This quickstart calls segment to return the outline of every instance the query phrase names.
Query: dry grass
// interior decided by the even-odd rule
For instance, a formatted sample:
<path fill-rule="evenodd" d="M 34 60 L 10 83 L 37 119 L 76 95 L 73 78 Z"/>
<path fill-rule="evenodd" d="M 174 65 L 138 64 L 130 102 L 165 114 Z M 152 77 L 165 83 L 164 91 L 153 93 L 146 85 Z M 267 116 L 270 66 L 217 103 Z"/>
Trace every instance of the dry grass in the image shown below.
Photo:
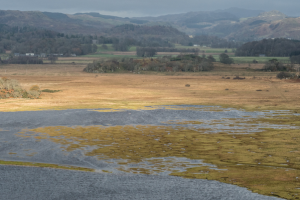
<path fill-rule="evenodd" d="M 240 107 L 251 110 L 268 109 L 291 109 L 295 110 L 300 109 L 300 101 L 299 103 L 300 90 L 299 83 L 288 80 L 280 80 L 275 78 L 276 73 L 268 72 L 259 72 L 245 69 L 249 65 L 234 65 L 230 67 L 218 66 L 214 71 L 195 73 L 161 73 L 149 72 L 149 74 L 97 74 L 98 76 L 82 72 L 85 65 L 10 65 L 0 67 L 0 76 L 5 76 L 12 79 L 17 79 L 21 84 L 23 88 L 28 89 L 33 85 L 37 85 L 42 89 L 58 90 L 63 91 L 58 93 L 43 93 L 40 98 L 35 100 L 17 99 L 0 100 L 0 111 L 7 111 L 35 110 L 44 109 L 60 109 L 83 108 L 131 108 L 133 109 L 151 105 L 170 105 L 187 104 L 210 105 L 220 105 L 228 107 Z M 246 80 L 231 80 L 235 75 L 246 77 Z M 225 76 L 230 76 L 231 79 L 221 79 Z M 190 87 L 185 87 L 186 84 L 190 84 Z M 258 93 L 257 90 L 263 90 Z"/>

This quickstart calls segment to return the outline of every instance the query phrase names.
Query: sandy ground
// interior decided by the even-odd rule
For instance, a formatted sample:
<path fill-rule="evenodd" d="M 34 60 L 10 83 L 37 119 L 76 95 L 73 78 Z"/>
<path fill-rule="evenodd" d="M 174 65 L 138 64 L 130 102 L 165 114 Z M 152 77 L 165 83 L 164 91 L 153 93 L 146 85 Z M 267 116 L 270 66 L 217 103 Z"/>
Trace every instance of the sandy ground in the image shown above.
<path fill-rule="evenodd" d="M 135 74 L 131 73 L 121 74 L 89 74 L 82 71 L 85 65 L 52 65 L 17 65 L 1 66 L 0 71 L 0 76 L 5 76 L 12 79 L 17 79 L 26 90 L 32 85 L 38 85 L 42 89 L 62 90 L 60 92 L 54 93 L 43 93 L 40 99 L 33 100 L 25 99 L 8 99 L 0 101 L 0 111 L 14 111 L 48 109 L 87 108 L 139 108 L 144 106 L 157 105 L 170 105 L 187 104 L 210 105 L 219 105 L 235 107 L 242 107 L 248 109 L 300 109 L 300 103 L 299 99 L 300 93 L 299 82 L 288 80 L 280 80 L 275 78 L 276 73 L 268 72 L 259 72 L 247 69 L 248 65 L 234 65 L 230 68 L 223 66 L 217 67 L 214 71 L 195 73 L 159 73 L 153 72 L 146 74 Z M 235 75 L 247 78 L 243 80 L 234 80 Z M 260 68 L 260 65 L 253 65 L 252 68 Z M 190 84 L 190 87 L 185 87 L 186 84 Z M 223 79 L 226 77 L 230 77 L 230 79 Z"/>

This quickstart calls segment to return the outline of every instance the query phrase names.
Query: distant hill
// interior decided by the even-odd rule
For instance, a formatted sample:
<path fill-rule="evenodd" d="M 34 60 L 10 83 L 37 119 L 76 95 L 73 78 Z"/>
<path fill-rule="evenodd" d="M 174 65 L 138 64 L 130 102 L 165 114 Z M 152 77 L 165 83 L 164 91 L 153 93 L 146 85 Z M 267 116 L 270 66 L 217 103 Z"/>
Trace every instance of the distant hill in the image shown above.
<path fill-rule="evenodd" d="M 244 18 L 255 17 L 259 15 L 261 13 L 265 11 L 261 10 L 252 10 L 244 9 L 233 7 L 231 8 L 230 8 L 222 10 L 216 10 L 222 12 L 226 12 L 234 15 L 238 17 L 239 18 Z"/>
<path fill-rule="evenodd" d="M 273 11 L 260 13 L 261 14 L 256 17 L 252 19 L 254 19 L 268 21 L 281 20 L 286 18 L 288 17 L 284 14 L 278 11 L 274 10 Z"/>
<path fill-rule="evenodd" d="M 99 13 L 93 12 L 89 12 L 91 13 L 77 13 L 73 15 L 89 15 L 93 17 L 108 19 L 123 20 L 127 18 L 125 18 L 119 17 L 107 15 L 103 15 Z"/>
<path fill-rule="evenodd" d="M 229 23 L 220 24 L 216 26 L 208 28 L 203 31 L 207 34 L 218 35 L 226 38 L 231 40 L 244 41 L 249 41 L 258 40 L 266 38 L 285 38 L 300 39 L 300 18 L 289 18 L 284 14 L 277 11 L 272 11 L 268 12 L 262 12 L 259 16 L 247 19 L 238 23 L 227 24 Z"/>
<path fill-rule="evenodd" d="M 232 14 L 226 12 L 208 11 L 201 11 L 197 12 L 191 12 L 179 14 L 173 14 L 165 15 L 157 17 L 145 17 L 133 18 L 136 19 L 151 21 L 165 21 L 178 23 L 182 24 L 187 23 L 192 23 L 209 22 L 213 22 L 225 20 L 234 21 L 238 21 L 239 19 L 238 17 Z"/>
<path fill-rule="evenodd" d="M 156 17 L 145 17 L 125 18 L 107 15 L 103 15 L 99 13 L 77 13 L 73 15 L 69 14 L 45 12 L 33 11 L 26 11 L 0 10 L 0 24 L 23 27 L 26 26 L 48 29 L 62 33 L 75 34 L 94 34 L 121 35 L 132 34 L 136 36 L 145 33 L 138 32 L 144 29 L 149 29 L 148 35 L 152 34 L 153 29 L 156 35 L 159 26 L 172 27 L 174 29 L 164 30 L 169 36 L 173 34 L 177 36 L 183 32 L 189 35 L 212 35 L 221 37 L 227 39 L 246 42 L 266 38 L 280 37 L 287 38 L 300 39 L 300 18 L 291 18 L 278 11 L 262 12 L 259 10 L 251 10 L 235 8 L 230 8 L 225 10 L 190 12 L 186 13 L 165 15 Z M 129 26 L 127 24 L 140 25 L 139 29 L 136 26 L 134 31 L 123 30 L 119 31 L 123 25 Z M 156 28 L 142 28 L 142 26 L 150 27 L 154 26 Z"/>
<path fill-rule="evenodd" d="M 93 34 L 98 32 L 106 28 L 110 28 L 114 25 L 99 21 L 96 22 L 91 20 L 87 22 L 81 19 L 72 18 L 68 15 L 60 13 L 43 12 L 35 11 L 28 11 L 6 10 L 8 11 L 0 10 L 0 23 L 5 24 L 11 26 L 18 26 L 22 27 L 24 26 L 28 26 L 47 29 L 64 33 L 70 33 L 74 34 L 78 33 L 87 34 Z"/>
<path fill-rule="evenodd" d="M 260 10 L 252 10 L 236 8 L 229 8 L 229 9 L 213 11 L 205 11 L 191 12 L 178 14 L 174 14 L 164 15 L 156 17 L 139 17 L 133 19 L 142 20 L 150 21 L 145 24 L 152 24 L 165 22 L 163 23 L 172 23 L 172 25 L 181 31 L 185 32 L 191 35 L 204 34 L 208 34 L 206 33 L 217 35 L 223 37 L 232 32 L 224 31 L 227 33 L 219 33 L 218 31 L 214 32 L 206 30 L 221 25 L 230 26 L 233 24 L 239 23 L 242 18 L 256 17 L 264 11 Z"/>

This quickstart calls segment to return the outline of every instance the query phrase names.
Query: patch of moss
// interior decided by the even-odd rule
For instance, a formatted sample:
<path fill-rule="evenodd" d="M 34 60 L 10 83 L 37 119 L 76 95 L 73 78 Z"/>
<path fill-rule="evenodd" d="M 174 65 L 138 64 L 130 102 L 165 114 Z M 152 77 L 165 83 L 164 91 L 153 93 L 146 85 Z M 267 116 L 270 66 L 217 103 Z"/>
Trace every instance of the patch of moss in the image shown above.
<path fill-rule="evenodd" d="M 60 90 L 55 90 L 46 89 L 42 90 L 42 92 L 49 93 L 54 93 L 62 91 Z"/>
<path fill-rule="evenodd" d="M 90 168 L 76 167 L 72 166 L 60 165 L 53 164 L 41 163 L 21 162 L 22 161 L 6 161 L 0 160 L 0 165 L 9 165 L 24 166 L 35 167 L 50 168 L 63 169 L 70 170 L 85 171 L 90 172 L 94 172 L 95 170 Z"/>

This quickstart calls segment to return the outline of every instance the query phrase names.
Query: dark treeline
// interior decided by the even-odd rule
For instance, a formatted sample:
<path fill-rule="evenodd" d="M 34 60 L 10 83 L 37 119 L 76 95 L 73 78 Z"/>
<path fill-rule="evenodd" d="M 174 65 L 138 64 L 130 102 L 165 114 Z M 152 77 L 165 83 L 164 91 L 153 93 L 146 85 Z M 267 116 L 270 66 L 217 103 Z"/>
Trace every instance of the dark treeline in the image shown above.
<path fill-rule="evenodd" d="M 266 56 L 288 57 L 296 56 L 300 55 L 300 41 L 296 40 L 290 40 L 281 38 L 278 38 L 274 39 L 266 39 L 259 41 L 248 42 L 237 49 L 235 55 L 238 56 L 260 56 L 258 55 L 263 54 Z"/>
<path fill-rule="evenodd" d="M 6 25 L 0 25 L 0 53 L 4 53 L 6 49 L 16 53 L 33 53 L 38 54 L 42 53 L 53 54 L 62 54 L 66 55 L 71 54 L 76 54 L 81 55 L 91 53 L 97 51 L 97 45 L 92 45 L 92 41 L 95 36 L 71 35 L 67 35 L 60 33 L 48 30 L 38 29 L 30 27 L 10 27 Z"/>
<path fill-rule="evenodd" d="M 194 72 L 207 71 L 212 70 L 214 66 L 210 58 L 202 57 L 195 55 L 191 54 L 189 55 L 180 55 L 176 57 L 171 57 L 165 56 L 161 58 L 153 59 L 132 59 L 128 58 L 107 60 L 95 61 L 87 66 L 83 71 L 90 73 L 109 73 L 123 71 L 127 71 L 136 73 L 140 73 L 142 71 L 146 71 L 169 72 Z"/>
<path fill-rule="evenodd" d="M 204 35 L 198 35 L 193 38 L 191 38 L 191 42 L 192 44 L 196 44 L 202 46 L 206 46 L 214 48 L 237 48 L 243 44 L 242 42 L 229 41 L 225 39 L 217 37 L 218 36 Z"/>
<path fill-rule="evenodd" d="M 43 64 L 43 60 L 41 58 L 35 57 L 27 57 L 23 56 L 25 57 L 12 57 L 7 60 L 1 61 L 0 60 L 0 64 L 1 62 L 7 64 Z"/>
<path fill-rule="evenodd" d="M 138 47 L 137 46 L 136 51 L 137 56 L 142 57 L 152 57 L 158 53 L 156 52 L 174 52 L 191 53 L 198 54 L 200 50 L 197 48 L 175 48 L 157 47 Z"/>
<path fill-rule="evenodd" d="M 157 49 L 152 47 L 137 47 L 136 50 L 136 55 L 139 57 L 152 57 L 157 54 Z"/>

